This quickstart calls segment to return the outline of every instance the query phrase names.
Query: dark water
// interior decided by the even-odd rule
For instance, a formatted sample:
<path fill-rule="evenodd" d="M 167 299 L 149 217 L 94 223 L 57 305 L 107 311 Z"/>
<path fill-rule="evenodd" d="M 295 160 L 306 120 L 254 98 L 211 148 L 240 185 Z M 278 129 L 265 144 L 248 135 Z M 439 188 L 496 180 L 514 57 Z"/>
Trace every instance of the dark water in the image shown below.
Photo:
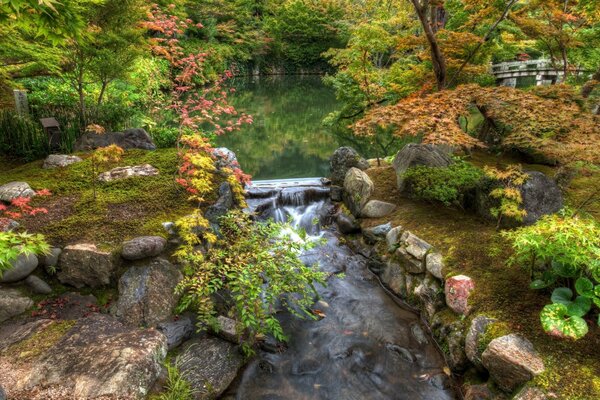
<path fill-rule="evenodd" d="M 273 77 L 260 77 L 237 80 L 233 84 L 237 91 L 231 98 L 232 104 L 239 110 L 254 116 L 254 124 L 244 127 L 239 131 L 218 138 L 216 143 L 234 151 L 244 171 L 252 175 L 254 179 L 292 178 L 326 176 L 329 172 L 328 160 L 334 150 L 340 146 L 339 141 L 322 123 L 323 118 L 336 109 L 338 105 L 333 91 L 322 83 L 321 76 L 277 76 Z"/>
<path fill-rule="evenodd" d="M 302 260 L 311 265 L 317 262 L 321 269 L 331 274 L 326 287 L 318 289 L 322 299 L 313 306 L 326 315 L 319 321 L 299 319 L 285 312 L 278 315 L 285 332 L 291 337 L 285 350 L 263 349 L 244 371 L 228 395 L 239 400 L 455 400 L 449 379 L 444 373 L 444 360 L 422 326 L 417 315 L 401 307 L 388 295 L 368 268 L 368 260 L 341 243 L 335 230 L 329 229 L 320 232 L 326 243 L 304 254 Z M 271 216 L 284 213 L 292 216 L 294 221 L 306 229 L 305 222 L 317 217 L 325 227 L 332 205 L 328 200 L 319 200 L 307 204 L 291 205 L 285 199 L 300 199 L 297 194 L 274 197 L 273 206 L 282 208 L 277 213 L 264 207 L 262 215 Z"/>

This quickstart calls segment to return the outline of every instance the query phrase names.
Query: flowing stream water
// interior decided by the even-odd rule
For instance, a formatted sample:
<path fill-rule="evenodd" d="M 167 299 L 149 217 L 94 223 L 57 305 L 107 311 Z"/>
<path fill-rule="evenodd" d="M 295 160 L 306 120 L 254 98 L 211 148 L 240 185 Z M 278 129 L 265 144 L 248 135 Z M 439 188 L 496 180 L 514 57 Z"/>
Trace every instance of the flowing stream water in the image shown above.
<path fill-rule="evenodd" d="M 368 260 L 345 245 L 337 232 L 330 225 L 333 206 L 328 199 L 328 189 L 321 187 L 294 187 L 281 190 L 262 189 L 249 191 L 249 206 L 263 218 L 274 218 L 282 222 L 291 217 L 293 224 L 306 230 L 313 237 L 320 237 L 324 244 L 302 254 L 303 261 L 310 264 L 318 263 L 319 268 L 331 275 L 326 286 L 318 288 L 320 299 L 314 306 L 326 315 L 321 320 L 303 320 L 283 311 L 278 316 L 290 340 L 283 349 L 273 344 L 262 346 L 257 355 L 247 366 L 227 393 L 228 398 L 243 400 L 403 400 L 438 400 L 455 399 L 450 379 L 444 374 L 445 362 L 435 344 L 426 332 L 417 315 L 399 305 L 381 286 L 377 278 L 368 268 Z"/>

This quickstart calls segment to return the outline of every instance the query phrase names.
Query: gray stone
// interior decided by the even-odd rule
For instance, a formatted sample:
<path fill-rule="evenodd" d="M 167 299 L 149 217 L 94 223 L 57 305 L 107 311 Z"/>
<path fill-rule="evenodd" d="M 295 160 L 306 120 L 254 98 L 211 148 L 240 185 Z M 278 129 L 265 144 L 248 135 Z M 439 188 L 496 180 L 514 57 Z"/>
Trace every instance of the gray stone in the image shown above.
<path fill-rule="evenodd" d="M 240 338 L 238 332 L 238 323 L 234 320 L 230 318 L 221 315 L 217 317 L 217 321 L 219 325 L 219 330 L 214 332 L 217 336 L 234 344 L 240 344 Z"/>
<path fill-rule="evenodd" d="M 381 276 L 382 282 L 395 294 L 403 299 L 407 297 L 406 280 L 405 276 L 406 272 L 400 264 L 388 261 L 384 270 Z"/>
<path fill-rule="evenodd" d="M 16 289 L 4 288 L 0 287 L 0 323 L 23 313 L 34 305 L 33 301 L 29 298 L 23 295 Z"/>
<path fill-rule="evenodd" d="M 45 159 L 43 166 L 44 169 L 56 168 L 60 168 L 65 167 L 69 165 L 83 161 L 80 157 L 72 155 L 52 154 Z"/>
<path fill-rule="evenodd" d="M 422 283 L 425 278 L 425 274 L 412 274 L 410 273 L 405 275 L 406 288 L 407 292 L 407 297 L 412 298 L 414 298 L 415 291 L 418 286 Z"/>
<path fill-rule="evenodd" d="M 377 200 L 370 200 L 363 208 L 361 212 L 361 216 L 365 218 L 381 218 L 386 216 L 392 213 L 396 209 L 396 205 L 389 203 Z"/>
<path fill-rule="evenodd" d="M 398 189 L 402 192 L 409 188 L 405 188 L 405 179 L 402 177 L 408 168 L 420 165 L 435 167 L 446 167 L 452 164 L 452 160 L 447 151 L 439 146 L 427 144 L 408 144 L 401 149 L 396 155 L 393 161 L 393 167 L 396 173 Z"/>
<path fill-rule="evenodd" d="M 355 168 L 350 168 L 347 173 L 344 182 L 344 201 L 354 216 L 359 217 L 362 210 L 369 200 L 374 190 L 374 185 L 368 175 L 359 169 Z"/>
<path fill-rule="evenodd" d="M 526 339 L 514 334 L 511 334 L 492 340 L 482 355 L 482 362 L 484 366 L 489 372 L 491 377 L 503 391 L 511 392 L 535 377 L 544 371 L 544 364 L 541 358 L 535 351 L 532 344 Z"/>
<path fill-rule="evenodd" d="M 194 392 L 194 399 L 199 400 L 209 400 L 216 399 L 231 383 L 235 378 L 244 361 L 236 346 L 222 339 L 209 336 L 203 336 L 184 343 L 182 350 L 176 362 L 183 378 L 189 382 Z"/>
<path fill-rule="evenodd" d="M 37 258 L 39 258 L 39 265 L 43 267 L 53 267 L 57 266 L 62 249 L 57 247 L 53 247 L 55 248 L 51 248 L 48 254 L 41 255 Z"/>
<path fill-rule="evenodd" d="M 427 275 L 424 280 L 414 289 L 414 294 L 421 304 L 421 311 L 427 321 L 431 321 L 434 315 L 445 307 L 443 291 L 439 281 Z"/>
<path fill-rule="evenodd" d="M 30 337 L 35 333 L 45 328 L 53 323 L 55 321 L 48 319 L 37 319 L 30 321 L 21 319 L 0 325 L 0 353 L 14 344 L 23 341 Z"/>
<path fill-rule="evenodd" d="M 343 234 L 350 234 L 357 233 L 361 231 L 361 227 L 357 220 L 351 215 L 348 215 L 340 211 L 335 217 L 335 221 L 338 227 L 339 231 Z"/>
<path fill-rule="evenodd" d="M 138 177 L 155 176 L 159 175 L 159 170 L 149 164 L 143 164 L 145 165 L 133 166 L 118 167 L 106 172 L 99 174 L 98 179 L 103 182 L 108 182 L 116 180 L 120 180 L 129 178 L 134 177 Z"/>
<path fill-rule="evenodd" d="M 538 388 L 534 387 L 525 387 L 518 392 L 512 400 L 547 400 L 548 396 L 544 392 Z"/>
<path fill-rule="evenodd" d="M 215 158 L 215 166 L 219 169 L 228 168 L 233 170 L 240 167 L 235 153 L 229 149 L 224 147 L 216 148 L 212 151 L 212 154 Z"/>
<path fill-rule="evenodd" d="M 124 259 L 131 260 L 138 260 L 150 257 L 156 257 L 164 251 L 167 242 L 165 238 L 158 236 L 144 236 L 142 237 L 137 237 L 123 243 L 121 255 Z"/>
<path fill-rule="evenodd" d="M 204 215 L 207 220 L 214 224 L 219 224 L 219 219 L 233 209 L 236 203 L 234 197 L 230 184 L 224 181 L 219 188 L 219 197 L 216 202 L 207 209 Z"/>
<path fill-rule="evenodd" d="M 6 392 L 5 391 L 2 387 L 1 385 L 0 388 L 0 400 L 7 400 Z"/>
<path fill-rule="evenodd" d="M 427 253 L 431 248 L 431 245 L 426 242 L 410 232 L 407 231 L 402 234 L 401 239 L 402 245 L 405 249 L 407 253 L 411 255 L 420 261 L 424 261 Z"/>
<path fill-rule="evenodd" d="M 332 185 L 330 188 L 330 196 L 331 200 L 335 202 L 339 202 L 343 201 L 343 187 L 336 185 Z"/>
<path fill-rule="evenodd" d="M 96 287 L 109 284 L 117 266 L 116 256 L 113 253 L 99 250 L 94 244 L 82 243 L 65 247 L 60 255 L 58 264 L 59 270 L 57 277 L 61 283 L 72 285 L 77 288 L 81 288 L 85 286 Z"/>
<path fill-rule="evenodd" d="M 47 295 L 52 293 L 52 288 L 44 281 L 40 278 L 34 275 L 29 275 L 24 281 L 30 288 L 34 293 L 39 294 Z"/>
<path fill-rule="evenodd" d="M 443 270 L 444 266 L 442 254 L 433 252 L 427 254 L 425 263 L 427 271 L 432 275 L 438 279 L 443 280 Z"/>
<path fill-rule="evenodd" d="M 125 323 L 134 326 L 142 325 L 152 327 L 164 321 L 170 317 L 178 301 L 178 296 L 174 294 L 174 289 L 182 278 L 181 274 L 175 266 L 163 259 L 153 259 L 148 265 L 131 267 L 120 277 L 118 286 L 119 294 L 118 301 L 112 306 L 111 313 Z"/>
<path fill-rule="evenodd" d="M 19 281 L 25 279 L 29 275 L 37 268 L 38 264 L 38 259 L 35 255 L 31 254 L 27 255 L 21 254 L 17 259 L 11 262 L 12 268 L 4 271 L 1 276 L 0 282 L 5 283 L 10 283 Z"/>
<path fill-rule="evenodd" d="M 479 351 L 479 344 L 481 336 L 485 333 L 488 326 L 497 320 L 483 316 L 477 316 L 472 320 L 471 325 L 467 333 L 465 341 L 465 352 L 469 360 L 479 369 L 483 368 L 481 357 L 483 351 Z"/>
<path fill-rule="evenodd" d="M 401 226 L 397 226 L 390 230 L 386 235 L 386 239 L 388 247 L 388 252 L 393 252 L 397 249 L 399 242 L 401 236 L 403 232 L 403 227 Z"/>
<path fill-rule="evenodd" d="M 555 213 L 561 210 L 564 204 L 562 193 L 555 181 L 544 174 L 540 172 L 533 171 L 528 173 L 528 179 L 520 189 L 523 202 L 523 208 L 527 213 L 523 220 L 524 225 L 530 225 L 539 220 L 542 216 Z"/>
<path fill-rule="evenodd" d="M 35 191 L 25 182 L 11 182 L 0 186 L 0 201 L 9 202 L 17 198 L 23 197 L 28 198 L 35 196 Z"/>
<path fill-rule="evenodd" d="M 73 149 L 77 152 L 92 150 L 101 147 L 105 147 L 113 144 L 117 145 L 125 150 L 132 149 L 155 150 L 156 146 L 153 142 L 151 136 L 143 129 L 136 128 L 126 130 L 123 132 L 111 132 L 102 134 L 98 134 L 93 132 L 88 132 L 81 136 L 76 142 Z"/>
<path fill-rule="evenodd" d="M 397 258 L 409 273 L 414 274 L 421 274 L 425 272 L 425 263 L 408 253 L 404 247 L 401 247 L 396 250 L 395 254 Z"/>
<path fill-rule="evenodd" d="M 363 170 L 369 168 L 369 163 L 363 158 L 351 147 L 341 147 L 334 152 L 330 160 L 330 168 L 332 185 L 342 185 L 344 182 L 346 174 L 350 168 L 356 168 Z"/>
<path fill-rule="evenodd" d="M 430 325 L 435 337 L 440 341 L 440 345 L 448 349 L 447 353 L 447 359 L 450 369 L 454 371 L 462 371 L 469 367 L 469 361 L 465 353 L 464 346 L 464 323 L 460 318 L 450 319 L 445 311 L 441 311 L 434 315 L 430 322 Z"/>
<path fill-rule="evenodd" d="M 411 332 L 413 336 L 421 346 L 423 346 L 429 343 L 429 340 L 423 329 L 419 323 L 416 322 L 411 324 Z"/>
<path fill-rule="evenodd" d="M 392 228 L 391 223 L 384 224 L 373 227 L 363 229 L 363 235 L 366 241 L 371 244 L 381 240 L 384 240 L 387 234 Z"/>
<path fill-rule="evenodd" d="M 13 220 L 13 219 L 0 217 L 0 232 L 8 232 L 13 231 L 19 227 L 20 225 L 17 221 Z"/>
<path fill-rule="evenodd" d="M 144 330 L 126 327 L 115 319 L 107 315 L 95 313 L 88 317 L 79 320 L 57 343 L 44 353 L 34 364 L 32 370 L 17 383 L 17 389 L 21 390 L 54 385 L 58 385 L 75 398 L 94 398 L 102 396 L 113 398 L 145 398 L 160 372 L 167 350 L 165 336 L 154 329 Z"/>
<path fill-rule="evenodd" d="M 166 336 L 168 349 L 169 350 L 176 348 L 191 337 L 194 332 L 194 326 L 190 318 L 186 317 L 182 317 L 174 321 L 165 322 L 158 324 L 157 329 Z"/>

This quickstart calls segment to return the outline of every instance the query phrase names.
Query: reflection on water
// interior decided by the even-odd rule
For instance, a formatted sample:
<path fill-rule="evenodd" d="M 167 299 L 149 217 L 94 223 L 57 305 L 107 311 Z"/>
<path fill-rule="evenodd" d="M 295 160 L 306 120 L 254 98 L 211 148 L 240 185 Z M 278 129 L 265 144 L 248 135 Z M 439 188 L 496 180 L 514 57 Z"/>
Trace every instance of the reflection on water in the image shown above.
<path fill-rule="evenodd" d="M 235 152 L 244 171 L 252 175 L 254 179 L 292 178 L 326 176 L 329 172 L 328 158 L 339 145 L 338 140 L 322 124 L 323 118 L 336 109 L 337 104 L 333 90 L 323 85 L 320 76 L 277 76 L 275 77 L 259 77 L 233 81 L 236 92 L 231 98 L 231 102 L 238 110 L 251 114 L 255 121 L 253 125 L 243 127 L 240 131 L 219 137 L 217 141 L 218 146 L 228 147 Z"/>

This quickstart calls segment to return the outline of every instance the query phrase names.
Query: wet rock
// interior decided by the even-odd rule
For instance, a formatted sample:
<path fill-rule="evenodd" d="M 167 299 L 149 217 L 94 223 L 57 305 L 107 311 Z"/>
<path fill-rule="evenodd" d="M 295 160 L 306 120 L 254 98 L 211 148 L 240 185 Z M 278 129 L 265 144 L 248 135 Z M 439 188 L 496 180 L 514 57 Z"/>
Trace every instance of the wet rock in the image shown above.
<path fill-rule="evenodd" d="M 438 279 L 443 280 L 443 274 L 442 272 L 444 267 L 443 258 L 440 253 L 433 252 L 427 254 L 425 263 L 426 269 L 429 273 Z"/>
<path fill-rule="evenodd" d="M 414 289 L 414 294 L 422 305 L 422 312 L 427 321 L 431 321 L 433 315 L 445 307 L 443 292 L 443 290 L 439 282 L 433 278 L 428 276 Z"/>
<path fill-rule="evenodd" d="M 52 288 L 44 281 L 38 277 L 33 275 L 29 275 L 24 281 L 30 288 L 34 293 L 39 294 L 47 295 L 52 293 Z"/>
<path fill-rule="evenodd" d="M 159 175 L 159 170 L 149 164 L 143 164 L 145 165 L 133 166 L 118 167 L 106 172 L 99 174 L 98 180 L 105 182 L 107 182 L 135 177 L 155 176 Z"/>
<path fill-rule="evenodd" d="M 110 252 L 99 250 L 94 244 L 82 243 L 65 247 L 59 258 L 59 271 L 57 275 L 58 279 L 62 283 L 71 285 L 77 288 L 81 288 L 85 286 L 94 287 L 108 285 L 112 277 L 117 266 L 116 256 Z"/>
<path fill-rule="evenodd" d="M 90 317 L 81 319 L 53 346 L 41 355 L 34 365 L 30 373 L 18 382 L 18 389 L 30 389 L 44 386 L 57 385 L 66 390 L 76 398 L 93 398 L 103 396 L 112 397 L 145 398 L 160 372 L 167 350 L 165 336 L 155 330 L 144 330 L 127 328 L 111 316 L 93 313 Z"/>
<path fill-rule="evenodd" d="M 445 390 L 451 388 L 452 384 L 451 380 L 450 379 L 447 375 L 443 374 L 436 374 L 429 379 L 429 383 L 433 386 L 441 390 Z"/>
<path fill-rule="evenodd" d="M 486 332 L 487 326 L 496 321 L 495 319 L 484 316 L 478 316 L 473 319 L 470 327 L 467 333 L 465 341 L 465 352 L 470 361 L 479 369 L 483 368 L 481 357 L 483 351 L 478 349 L 481 336 Z"/>
<path fill-rule="evenodd" d="M 52 154 L 45 159 L 43 166 L 44 169 L 56 168 L 60 168 L 65 167 L 69 165 L 83 161 L 80 157 L 72 155 Z"/>
<path fill-rule="evenodd" d="M 374 189 L 374 185 L 368 175 L 359 169 L 355 168 L 350 168 L 347 173 L 344 182 L 344 201 L 354 216 L 360 216 L 360 212 L 370 199 Z"/>
<path fill-rule="evenodd" d="M 381 218 L 386 216 L 392 213 L 397 207 L 393 204 L 377 200 L 370 200 L 364 207 L 361 212 L 361 216 L 365 218 Z"/>
<path fill-rule="evenodd" d="M 76 142 L 73 149 L 77 152 L 92 150 L 101 147 L 105 147 L 113 144 L 117 145 L 125 150 L 132 149 L 155 150 L 156 147 L 152 140 L 151 136 L 143 129 L 137 128 L 125 130 L 124 132 L 110 132 L 98 135 L 94 132 L 88 132 L 81 136 Z"/>
<path fill-rule="evenodd" d="M 422 327 L 418 323 L 414 323 L 412 324 L 411 325 L 411 332 L 413 336 L 421 346 L 425 345 L 429 343 L 429 340 Z"/>
<path fill-rule="evenodd" d="M 515 334 L 511 334 L 492 340 L 482 355 L 482 363 L 489 372 L 491 377 L 498 385 L 502 389 L 508 392 L 511 392 L 544 371 L 544 365 L 542 360 L 535 351 L 531 342 Z"/>
<path fill-rule="evenodd" d="M 330 188 L 330 196 L 331 200 L 335 202 L 339 202 L 343 201 L 343 188 L 340 186 L 336 185 L 332 185 Z"/>
<path fill-rule="evenodd" d="M 464 400 L 491 400 L 495 398 L 494 395 L 486 384 L 479 384 L 477 385 L 469 385 L 465 391 Z"/>
<path fill-rule="evenodd" d="M 55 248 L 51 248 L 48 254 L 42 255 L 39 256 L 39 265 L 45 268 L 49 267 L 53 267 L 57 266 L 59 259 L 60 254 L 62 253 L 62 249 L 61 248 L 53 247 Z"/>
<path fill-rule="evenodd" d="M 4 271 L 1 276 L 0 281 L 2 283 L 11 283 L 19 281 L 25 279 L 29 275 L 37 268 L 38 264 L 38 258 L 34 254 L 30 254 L 26 255 L 22 254 L 15 260 L 11 262 L 12 268 Z"/>
<path fill-rule="evenodd" d="M 380 225 L 374 227 L 363 229 L 363 235 L 365 239 L 368 243 L 374 243 L 381 240 L 384 240 L 387 234 L 392 228 L 391 223 L 388 223 Z"/>
<path fill-rule="evenodd" d="M 471 293 L 474 289 L 475 285 L 472 279 L 463 275 L 458 275 L 447 279 L 445 285 L 445 292 L 446 302 L 449 308 L 451 308 L 456 313 L 464 315 L 468 315 L 471 309 L 468 301 Z"/>
<path fill-rule="evenodd" d="M 159 236 L 145 236 L 141 237 L 138 237 L 123 243 L 121 255 L 124 259 L 131 260 L 138 260 L 150 257 L 154 257 L 157 256 L 163 252 L 166 246 L 166 239 Z"/>
<path fill-rule="evenodd" d="M 400 191 L 402 192 L 406 190 L 405 183 L 403 176 L 407 169 L 418 165 L 422 165 L 434 167 L 446 167 L 452 164 L 452 160 L 447 152 L 439 146 L 436 146 L 428 144 L 409 144 L 405 146 L 398 152 L 393 161 L 393 167 L 396 172 L 397 178 L 397 185 Z"/>
<path fill-rule="evenodd" d="M 390 230 L 386 235 L 386 241 L 388 246 L 388 250 L 389 252 L 393 252 L 397 249 L 398 243 L 403 232 L 403 227 L 401 226 L 397 226 Z"/>
<path fill-rule="evenodd" d="M 183 277 L 177 268 L 164 259 L 155 259 L 145 266 L 135 266 L 128 269 L 119 280 L 119 299 L 113 306 L 111 313 L 125 323 L 134 326 L 142 325 L 152 327 L 169 318 L 179 298 L 174 293 L 174 289 Z"/>
<path fill-rule="evenodd" d="M 229 149 L 224 147 L 216 148 L 212 151 L 212 154 L 215 158 L 215 166 L 219 169 L 228 168 L 233 170 L 234 169 L 239 168 L 239 164 L 235 153 Z"/>
<path fill-rule="evenodd" d="M 1 385 L 0 388 L 0 400 L 7 400 L 6 392 L 5 391 L 2 387 Z"/>
<path fill-rule="evenodd" d="M 227 214 L 235 205 L 235 201 L 233 193 L 230 184 L 224 181 L 219 188 L 219 197 L 217 201 L 206 210 L 205 215 L 206 219 L 212 223 L 218 225 L 219 223 L 219 218 Z"/>
<path fill-rule="evenodd" d="M 157 329 L 159 331 L 165 335 L 167 342 L 167 346 L 169 351 L 180 346 L 185 341 L 191 337 L 194 332 L 194 326 L 190 318 L 186 317 L 183 317 L 175 321 L 165 322 L 158 324 Z"/>
<path fill-rule="evenodd" d="M 544 392 L 538 388 L 534 387 L 525 387 L 517 393 L 513 400 L 547 400 L 548 396 Z"/>
<path fill-rule="evenodd" d="M 8 232 L 13 231 L 19 227 L 20 225 L 18 222 L 12 219 L 8 218 L 0 218 L 0 232 Z"/>
<path fill-rule="evenodd" d="M 29 298 L 23 295 L 16 289 L 4 288 L 0 287 L 0 323 L 13 317 L 21 314 L 33 306 L 33 301 Z"/>
<path fill-rule="evenodd" d="M 343 234 L 350 234 L 357 233 L 361 231 L 361 227 L 357 220 L 351 215 L 348 215 L 342 212 L 340 212 L 336 215 L 335 220 L 336 224 L 339 230 Z"/>
<path fill-rule="evenodd" d="M 450 368 L 454 371 L 463 371 L 467 369 L 470 364 L 465 352 L 465 336 L 461 325 L 459 329 L 458 326 L 454 326 L 446 338 L 448 349 L 448 361 Z"/>
<path fill-rule="evenodd" d="M 351 147 L 340 147 L 335 151 L 330 160 L 331 182 L 335 185 L 340 185 L 344 184 L 345 177 L 349 169 L 354 168 L 358 168 L 360 171 L 369 168 L 369 163 L 363 158 Z"/>
<path fill-rule="evenodd" d="M 393 293 L 402 298 L 406 298 L 407 296 L 406 281 L 405 276 L 406 272 L 403 267 L 399 264 L 391 261 L 388 261 L 384 270 L 381 276 L 382 281 Z"/>
<path fill-rule="evenodd" d="M 221 339 L 209 336 L 203 336 L 184 343 L 181 353 L 177 360 L 180 373 L 190 384 L 194 392 L 194 399 L 199 400 L 216 399 L 232 383 L 243 363 L 243 358 L 235 345 Z"/>
<path fill-rule="evenodd" d="M 35 196 L 35 191 L 30 187 L 28 183 L 24 182 L 11 182 L 0 186 L 0 201 L 9 202 L 17 198 L 23 197 L 28 198 Z"/>

